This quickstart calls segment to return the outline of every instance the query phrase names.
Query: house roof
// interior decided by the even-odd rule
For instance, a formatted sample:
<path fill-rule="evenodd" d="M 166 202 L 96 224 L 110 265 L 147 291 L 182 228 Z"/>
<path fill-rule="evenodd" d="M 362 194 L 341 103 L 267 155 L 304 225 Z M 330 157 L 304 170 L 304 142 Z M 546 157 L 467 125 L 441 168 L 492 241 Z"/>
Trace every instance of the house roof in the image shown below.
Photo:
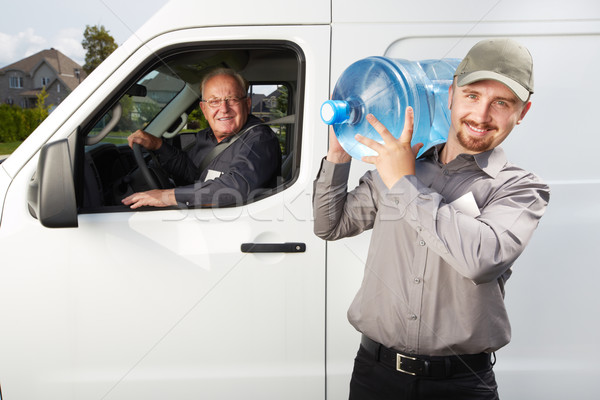
<path fill-rule="evenodd" d="M 87 76 L 80 65 L 56 49 L 53 48 L 44 50 L 2 68 L 0 68 L 0 75 L 12 70 L 18 70 L 32 76 L 40 65 L 44 63 L 48 64 L 56 73 L 58 77 L 71 91 Z M 76 77 L 75 70 L 79 70 L 80 77 Z"/>
<path fill-rule="evenodd" d="M 149 79 L 145 79 L 141 84 L 146 87 L 150 91 L 166 91 L 171 92 L 180 90 L 183 83 L 178 79 L 170 76 L 166 74 L 159 74 L 154 77 Z"/>

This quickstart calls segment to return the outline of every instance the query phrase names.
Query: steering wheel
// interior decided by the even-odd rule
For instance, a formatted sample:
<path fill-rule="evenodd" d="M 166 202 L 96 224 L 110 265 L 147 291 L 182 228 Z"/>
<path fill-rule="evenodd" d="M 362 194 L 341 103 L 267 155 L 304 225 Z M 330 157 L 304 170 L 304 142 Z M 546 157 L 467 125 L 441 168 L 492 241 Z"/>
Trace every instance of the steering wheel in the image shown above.
<path fill-rule="evenodd" d="M 144 158 L 142 154 L 141 146 L 137 143 L 133 143 L 132 147 L 134 158 L 141 173 L 145 181 L 150 189 L 160 189 L 161 187 L 157 182 L 154 176 L 146 163 Z"/>

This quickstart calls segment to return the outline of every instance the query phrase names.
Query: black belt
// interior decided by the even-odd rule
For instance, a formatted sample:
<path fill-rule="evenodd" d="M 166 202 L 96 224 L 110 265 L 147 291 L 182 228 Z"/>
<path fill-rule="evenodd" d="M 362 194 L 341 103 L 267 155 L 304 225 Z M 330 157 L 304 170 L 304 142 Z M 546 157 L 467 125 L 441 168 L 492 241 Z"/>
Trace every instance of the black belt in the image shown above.
<path fill-rule="evenodd" d="M 406 355 L 384 346 L 372 340 L 364 335 L 362 335 L 361 342 L 361 346 L 371 354 L 379 362 L 400 372 L 412 375 L 439 378 L 444 378 L 463 373 L 471 373 L 488 369 L 492 366 L 490 354 L 484 353 L 469 355 L 443 356 L 434 356 Z"/>

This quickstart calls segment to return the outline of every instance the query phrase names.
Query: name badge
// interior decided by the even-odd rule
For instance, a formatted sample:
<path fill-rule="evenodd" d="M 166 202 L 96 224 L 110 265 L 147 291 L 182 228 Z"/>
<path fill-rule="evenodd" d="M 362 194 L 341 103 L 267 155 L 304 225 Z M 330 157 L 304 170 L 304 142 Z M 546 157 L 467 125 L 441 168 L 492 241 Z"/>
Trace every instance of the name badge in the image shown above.
<path fill-rule="evenodd" d="M 221 176 L 223 173 L 219 171 L 209 169 L 206 176 L 205 181 L 213 180 Z"/>
<path fill-rule="evenodd" d="M 480 215 L 480 211 L 476 203 L 472 192 L 469 192 L 454 201 L 449 204 L 454 207 L 463 213 L 467 215 L 472 217 L 476 217 Z"/>

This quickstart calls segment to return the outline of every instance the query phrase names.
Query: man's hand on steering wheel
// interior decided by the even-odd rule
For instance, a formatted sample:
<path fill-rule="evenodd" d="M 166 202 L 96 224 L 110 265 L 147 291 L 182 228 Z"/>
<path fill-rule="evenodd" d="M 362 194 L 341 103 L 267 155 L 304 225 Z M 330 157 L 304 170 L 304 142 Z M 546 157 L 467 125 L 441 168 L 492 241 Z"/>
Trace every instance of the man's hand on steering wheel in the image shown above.
<path fill-rule="evenodd" d="M 146 149 L 151 151 L 158 150 L 162 145 L 162 139 L 152 135 L 142 130 L 137 130 L 128 137 L 128 142 L 130 147 L 133 148 L 133 144 L 136 143 L 140 145 Z"/>
<path fill-rule="evenodd" d="M 133 151 L 134 158 L 143 177 L 149 188 L 154 189 L 162 189 L 160 183 L 152 173 L 149 168 L 142 154 L 141 147 L 151 151 L 158 150 L 162 145 L 162 139 L 147 133 L 141 130 L 137 130 L 128 137 L 128 142 Z"/>

